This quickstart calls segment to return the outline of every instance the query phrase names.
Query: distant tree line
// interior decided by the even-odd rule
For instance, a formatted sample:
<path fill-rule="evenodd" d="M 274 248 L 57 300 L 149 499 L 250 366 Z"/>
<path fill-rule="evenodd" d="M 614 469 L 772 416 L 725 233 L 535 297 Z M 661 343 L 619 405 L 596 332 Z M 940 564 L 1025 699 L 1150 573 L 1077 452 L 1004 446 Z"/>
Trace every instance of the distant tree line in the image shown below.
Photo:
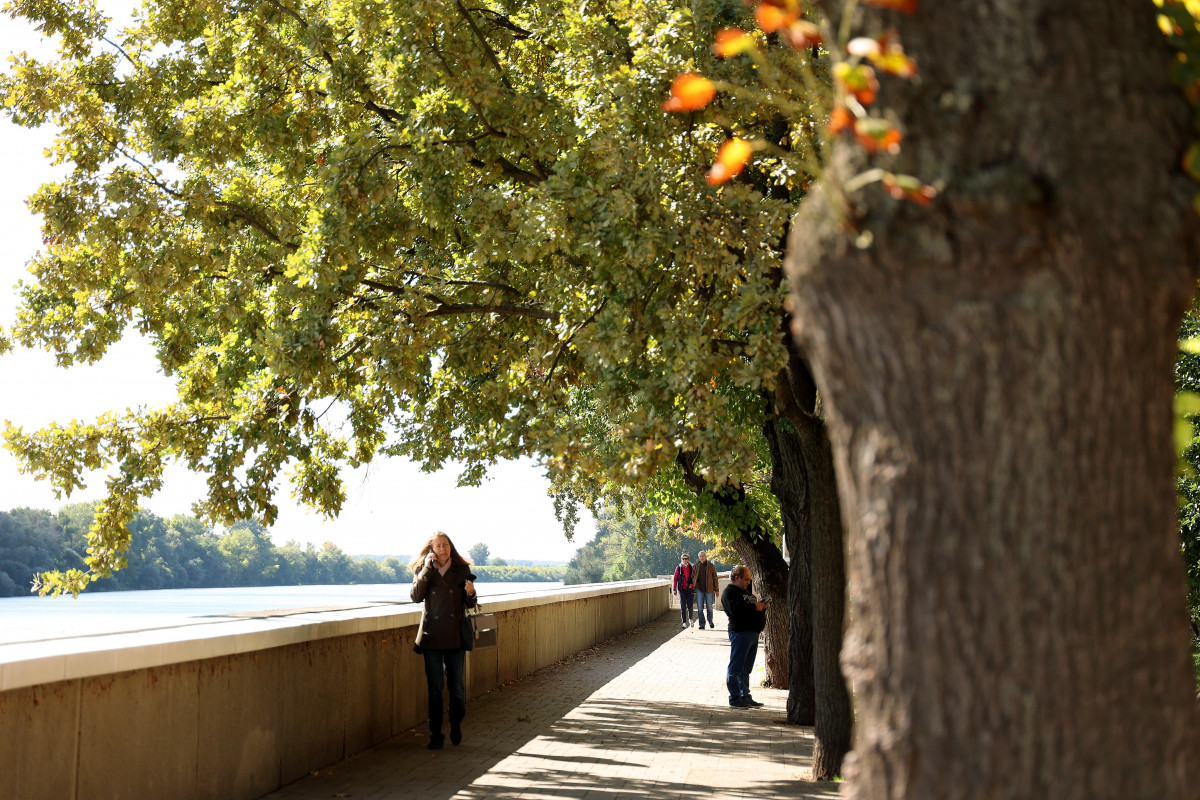
<path fill-rule="evenodd" d="M 662 531 L 651 523 L 649 530 L 644 530 L 635 519 L 605 507 L 597 518 L 596 534 L 592 541 L 580 548 L 567 566 L 564 581 L 567 585 L 639 579 L 672 574 L 683 552 L 688 552 L 694 564 L 698 560 L 697 553 L 702 550 L 708 551 L 708 556 L 722 572 L 730 567 L 718 560 L 719 552 L 701 540 Z"/>
<path fill-rule="evenodd" d="M 473 565 L 472 570 L 480 582 L 555 582 L 562 581 L 567 570 L 566 566 L 527 566 L 490 564 L 485 566 Z M 498 561 L 503 559 L 493 559 Z"/>
<path fill-rule="evenodd" d="M 240 521 L 221 534 L 191 515 L 176 515 L 167 519 L 141 510 L 129 524 L 133 542 L 128 554 L 128 566 L 111 577 L 96 581 L 88 591 L 282 585 L 395 583 L 412 581 L 408 566 L 395 556 L 383 558 L 352 557 L 328 541 L 319 548 L 290 541 L 281 546 L 273 545 L 264 527 L 252 521 Z M 94 513 L 90 502 L 67 505 L 56 514 L 45 510 L 22 508 L 0 513 L 0 597 L 28 595 L 36 573 L 82 567 L 88 532 Z"/>
<path fill-rule="evenodd" d="M 293 541 L 275 546 L 265 528 L 254 521 L 239 521 L 221 533 L 190 515 L 176 515 L 168 519 L 141 510 L 128 526 L 133 537 L 126 568 L 92 584 L 87 591 L 290 585 L 337 585 L 411 582 L 406 556 L 351 556 L 329 541 L 318 547 Z M 29 595 L 36 573 L 84 567 L 83 557 L 94 512 L 91 502 L 64 506 L 58 513 L 26 507 L 0 513 L 0 597 Z M 481 582 L 561 582 L 565 566 L 544 566 L 495 558 L 473 569 Z"/>

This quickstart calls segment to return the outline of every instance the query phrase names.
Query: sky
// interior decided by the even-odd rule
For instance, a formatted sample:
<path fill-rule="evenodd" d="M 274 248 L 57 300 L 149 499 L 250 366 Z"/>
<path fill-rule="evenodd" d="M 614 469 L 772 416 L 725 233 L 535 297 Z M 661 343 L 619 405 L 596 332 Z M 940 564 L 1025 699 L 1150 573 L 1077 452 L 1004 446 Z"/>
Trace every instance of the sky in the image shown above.
<path fill-rule="evenodd" d="M 482 487 L 457 488 L 455 468 L 428 475 L 404 459 L 385 459 L 359 470 L 346 470 L 347 500 L 337 520 L 329 521 L 294 502 L 285 479 L 276 498 L 281 510 L 271 536 L 279 544 L 291 539 L 318 545 L 329 540 L 351 554 L 412 554 L 434 530 L 446 531 L 461 551 L 480 541 L 487 544 L 492 555 L 509 559 L 567 560 L 594 535 L 594 521 L 584 512 L 572 543 L 567 540 L 554 514 L 544 471 L 531 461 L 500 463 Z M 149 342 L 131 332 L 97 364 L 60 369 L 49 352 L 19 348 L 0 357 L 0 419 L 31 431 L 54 421 L 91 420 L 105 411 L 168 404 L 174 397 L 174 385 L 158 368 Z M 40 220 L 29 212 L 24 200 L 42 184 L 65 174 L 64 167 L 53 167 L 45 155 L 54 131 L 17 128 L 0 112 L 0 151 L 6 158 L 0 188 L 0 326 L 8 327 L 14 320 L 19 299 L 16 283 L 29 277 L 25 266 L 41 245 Z M 0 510 L 27 507 L 56 510 L 65 503 L 100 499 L 103 495 L 103 472 L 90 475 L 86 488 L 67 498 L 57 498 L 48 482 L 20 473 L 14 455 L 0 448 Z M 162 490 L 142 505 L 160 516 L 188 513 L 204 491 L 204 478 L 177 465 L 169 470 Z M 53 46 L 25 24 L 0 13 L 0 54 L 5 55 L 22 50 L 42 59 L 53 56 Z"/>

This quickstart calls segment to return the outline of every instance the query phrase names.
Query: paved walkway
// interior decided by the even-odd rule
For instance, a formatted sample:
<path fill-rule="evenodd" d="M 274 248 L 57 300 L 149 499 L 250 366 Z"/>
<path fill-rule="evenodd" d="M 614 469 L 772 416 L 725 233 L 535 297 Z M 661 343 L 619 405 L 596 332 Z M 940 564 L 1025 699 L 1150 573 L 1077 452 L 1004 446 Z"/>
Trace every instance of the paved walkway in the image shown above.
<path fill-rule="evenodd" d="M 690 798 L 836 798 L 839 784 L 810 782 L 812 729 L 784 725 L 786 692 L 757 687 L 753 695 L 767 705 L 760 709 L 729 708 L 723 679 L 729 650 L 724 614 L 717 612 L 717 630 L 681 629 L 675 612 L 469 702 L 462 745 L 427 751 L 427 728 L 410 730 L 371 750 L 334 765 L 266 796 L 272 800 L 309 800 L 350 797 L 360 800 L 500 798 L 645 799 Z"/>

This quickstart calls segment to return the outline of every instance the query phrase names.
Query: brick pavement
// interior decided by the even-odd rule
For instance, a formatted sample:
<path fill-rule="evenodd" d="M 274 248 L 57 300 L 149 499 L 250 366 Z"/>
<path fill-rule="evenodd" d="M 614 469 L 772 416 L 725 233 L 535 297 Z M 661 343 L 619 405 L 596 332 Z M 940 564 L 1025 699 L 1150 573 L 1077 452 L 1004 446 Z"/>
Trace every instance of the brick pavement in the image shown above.
<path fill-rule="evenodd" d="M 347 797 L 360 800 L 501 798 L 645 799 L 689 798 L 836 798 L 839 784 L 810 782 L 812 730 L 783 724 L 786 692 L 755 687 L 754 696 L 767 705 L 760 709 L 729 708 L 723 680 L 729 647 L 722 612 L 717 612 L 717 630 L 680 629 L 678 613 L 669 613 L 641 628 L 590 649 L 469 702 L 462 745 L 426 751 L 427 728 L 419 727 L 267 795 L 270 800 L 311 800 Z M 761 669 L 751 681 L 761 681 Z"/>

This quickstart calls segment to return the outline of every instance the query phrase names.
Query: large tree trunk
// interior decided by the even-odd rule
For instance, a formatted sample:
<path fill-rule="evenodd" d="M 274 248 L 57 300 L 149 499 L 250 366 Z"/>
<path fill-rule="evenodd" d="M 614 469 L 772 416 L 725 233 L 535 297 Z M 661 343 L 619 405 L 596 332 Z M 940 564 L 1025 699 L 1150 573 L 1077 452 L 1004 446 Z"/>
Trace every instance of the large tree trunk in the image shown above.
<path fill-rule="evenodd" d="M 789 557 L 787 592 L 788 624 L 788 682 L 787 721 L 792 724 L 810 726 L 815 724 L 816 716 L 813 665 L 812 594 L 807 480 L 798 436 L 776 417 L 769 415 L 764 424 L 764 435 L 767 441 L 772 463 L 771 489 L 780 504 L 786 546 Z"/>
<path fill-rule="evenodd" d="M 776 384 L 775 406 L 792 424 L 796 432 L 789 439 L 803 458 L 803 470 L 807 491 L 805 515 L 810 557 L 813 675 L 816 688 L 813 775 L 816 780 L 831 780 L 841 774 L 843 760 L 851 746 L 853 711 L 840 661 L 845 621 L 845 557 L 843 528 L 838 499 L 832 448 L 820 412 L 815 382 L 805 361 L 793 350 L 787 368 L 781 372 Z"/>
<path fill-rule="evenodd" d="M 1196 239 L 1186 186 L 1172 172 L 1187 142 L 1187 109 L 1167 81 L 1168 53 L 1154 24 L 1153 4 L 1120 0 L 924 0 L 913 17 L 865 9 L 856 30 L 874 35 L 891 26 L 922 68 L 921 82 L 886 82 L 879 105 L 905 125 L 904 151 L 886 166 L 945 186 L 931 208 L 896 202 L 872 185 L 842 206 L 834 188 L 864 166 L 848 138 L 835 144 L 832 164 L 793 224 L 789 258 L 799 342 L 810 358 L 824 398 L 850 547 L 851 624 L 842 658 L 858 705 L 858 738 L 847 764 L 849 798 L 888 798 L 1192 798 L 1200 781 L 1200 729 L 1186 638 L 1183 575 L 1174 517 L 1171 429 L 1176 324 L 1195 283 Z"/>

